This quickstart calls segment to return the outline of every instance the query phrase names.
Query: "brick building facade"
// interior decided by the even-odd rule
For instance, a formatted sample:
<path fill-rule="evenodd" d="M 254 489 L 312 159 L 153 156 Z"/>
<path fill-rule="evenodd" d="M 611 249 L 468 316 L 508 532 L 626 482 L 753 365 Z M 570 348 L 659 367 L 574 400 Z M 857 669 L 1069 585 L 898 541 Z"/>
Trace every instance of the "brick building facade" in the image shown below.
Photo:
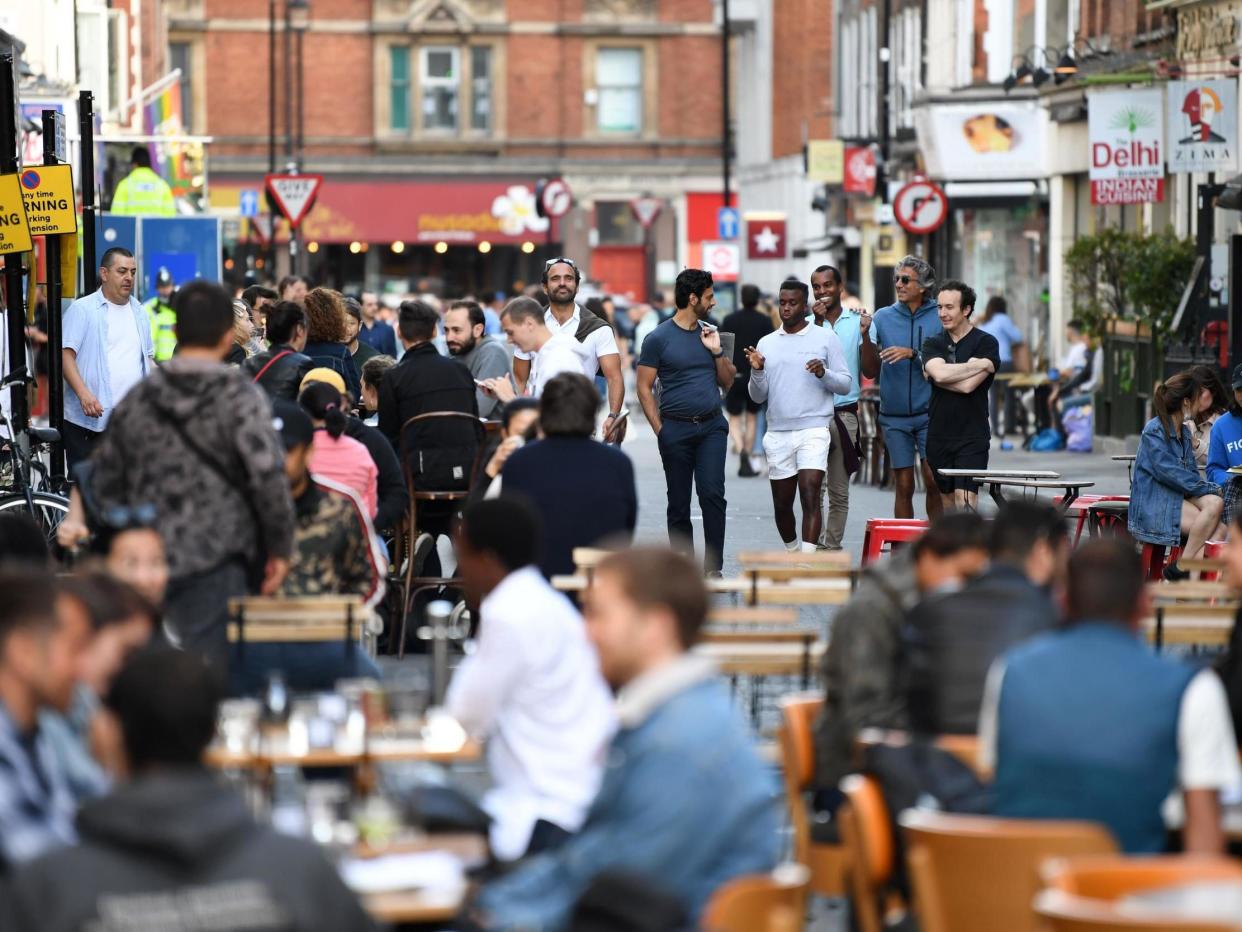
<path fill-rule="evenodd" d="M 283 171 L 301 119 L 301 170 L 326 176 L 320 197 L 304 225 L 310 272 L 342 286 L 413 288 L 416 281 L 451 291 L 493 289 L 510 292 L 515 282 L 537 279 L 544 254 L 571 254 L 610 289 L 643 298 L 649 269 L 643 235 L 630 210 L 631 199 L 648 194 L 667 202 L 654 230 L 652 257 L 664 275 L 694 261 L 684 233 L 699 205 L 695 192 L 719 192 L 721 40 L 711 0 L 310 0 L 304 27 L 285 37 L 285 0 L 277 0 L 275 32 L 276 166 Z M 269 160 L 269 9 L 253 0 L 168 0 L 169 56 L 188 65 L 188 123 L 210 137 L 211 205 L 225 212 L 237 207 L 241 190 L 258 187 Z M 576 195 L 573 210 L 549 228 L 532 213 L 534 187 L 540 178 L 567 180 Z M 301 43 L 303 101 L 296 100 L 298 39 Z"/>

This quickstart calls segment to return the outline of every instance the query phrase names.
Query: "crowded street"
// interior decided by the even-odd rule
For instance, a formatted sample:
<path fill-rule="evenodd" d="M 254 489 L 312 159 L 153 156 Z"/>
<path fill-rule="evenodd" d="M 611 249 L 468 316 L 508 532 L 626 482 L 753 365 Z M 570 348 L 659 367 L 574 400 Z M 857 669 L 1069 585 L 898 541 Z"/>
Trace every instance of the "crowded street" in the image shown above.
<path fill-rule="evenodd" d="M 1242 0 L 65 0 L 0 0 L 0 932 L 1242 932 Z"/>

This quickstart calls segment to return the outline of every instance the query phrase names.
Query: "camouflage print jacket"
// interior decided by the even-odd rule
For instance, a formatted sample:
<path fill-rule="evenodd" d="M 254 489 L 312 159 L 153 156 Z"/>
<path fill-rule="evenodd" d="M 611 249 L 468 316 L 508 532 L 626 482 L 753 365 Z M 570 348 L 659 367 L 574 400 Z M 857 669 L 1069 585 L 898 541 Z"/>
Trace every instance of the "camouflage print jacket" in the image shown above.
<path fill-rule="evenodd" d="M 158 529 L 164 541 L 173 579 L 212 570 L 231 560 L 254 561 L 262 555 L 287 558 L 292 550 L 294 514 L 284 467 L 284 451 L 273 424 L 270 403 L 262 391 L 236 370 L 214 362 L 178 356 L 133 387 L 117 405 L 93 455 L 92 493 L 101 511 L 154 504 Z"/>
<path fill-rule="evenodd" d="M 308 490 L 295 500 L 296 522 L 292 566 L 281 588 L 281 595 L 291 597 L 329 595 L 359 595 L 371 604 L 379 600 L 383 592 L 382 562 L 378 557 L 370 522 L 355 496 L 341 486 L 314 476 Z"/>
<path fill-rule="evenodd" d="M 866 728 L 903 729 L 908 725 L 907 704 L 898 677 L 901 634 L 907 612 L 918 599 L 911 549 L 907 546 L 889 559 L 864 570 L 855 593 L 833 618 L 829 646 L 822 662 L 821 672 L 825 689 L 824 710 L 815 726 L 816 762 L 815 787 L 826 790 L 835 789 L 842 777 L 856 770 L 852 763 L 852 747 L 858 732 Z"/>

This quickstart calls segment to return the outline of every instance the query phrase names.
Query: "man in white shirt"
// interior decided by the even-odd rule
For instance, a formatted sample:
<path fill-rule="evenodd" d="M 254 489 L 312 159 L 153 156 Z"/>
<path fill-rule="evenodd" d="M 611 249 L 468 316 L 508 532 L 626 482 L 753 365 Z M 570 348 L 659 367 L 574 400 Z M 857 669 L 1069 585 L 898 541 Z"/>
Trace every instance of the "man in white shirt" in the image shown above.
<path fill-rule="evenodd" d="M 507 861 L 555 848 L 580 828 L 601 783 L 606 748 L 615 727 L 612 699 L 581 617 L 569 601 L 546 583 L 535 563 L 539 542 L 538 519 L 525 503 L 503 498 L 476 503 L 465 511 L 457 533 L 458 568 L 469 603 L 480 612 L 476 649 L 458 666 L 445 700 L 448 711 L 473 735 L 487 738 L 487 760 L 493 784 L 482 805 L 493 818 L 491 845 L 496 858 Z"/>
<path fill-rule="evenodd" d="M 767 429 L 763 441 L 773 499 L 777 529 L 788 551 L 815 552 L 822 528 L 821 492 L 829 451 L 834 394 L 846 394 L 854 383 L 838 338 L 833 329 L 811 326 L 807 319 L 808 287 L 802 282 L 789 280 L 781 285 L 778 304 L 782 327 L 759 340 L 757 347 L 744 348 L 752 368 L 748 391 L 755 403 L 767 402 Z M 801 497 L 802 531 L 800 542 L 793 511 L 795 497 Z"/>
<path fill-rule="evenodd" d="M 544 321 L 553 333 L 561 333 L 572 337 L 584 359 L 583 373 L 593 380 L 598 374 L 606 380 L 609 411 L 605 424 L 605 442 L 620 442 L 625 433 L 625 419 L 619 419 L 625 400 L 625 390 L 618 345 L 610 323 L 583 309 L 576 301 L 582 275 L 573 259 L 558 257 L 546 261 L 542 282 L 550 304 L 544 315 Z M 531 356 L 520 347 L 514 351 L 514 373 L 520 387 L 526 382 L 531 364 Z"/>
<path fill-rule="evenodd" d="M 1139 559 L 1131 544 L 1103 538 L 1084 545 L 1070 559 L 1066 589 L 1067 625 L 1019 644 L 995 663 L 989 675 L 980 718 L 980 764 L 995 771 L 996 815 L 1023 818 L 1083 819 L 1104 823 L 1126 853 L 1159 853 L 1166 844 L 1162 805 L 1168 794 L 1180 787 L 1186 805 L 1182 845 L 1188 854 L 1224 853 L 1220 791 L 1242 780 L 1234 731 L 1224 688 L 1215 671 L 1152 654 L 1140 637 L 1140 624 L 1152 612 Z"/>
<path fill-rule="evenodd" d="M 127 249 L 115 247 L 104 252 L 99 271 L 100 289 L 72 303 L 64 313 L 62 358 L 66 385 L 62 439 L 70 467 L 88 456 L 107 423 L 112 411 L 130 389 L 150 372 L 154 364 L 154 350 L 148 314 L 133 295 L 137 261 Z"/>
<path fill-rule="evenodd" d="M 514 299 L 505 307 L 501 321 L 504 332 L 515 349 L 515 373 L 517 352 L 526 353 L 528 375 L 524 381 L 519 377 L 519 383 L 524 385 L 523 395 L 539 398 L 548 380 L 563 372 L 573 372 L 592 377 L 594 362 L 583 357 L 578 343 L 568 334 L 550 329 L 546 322 L 543 308 L 535 299 L 523 296 Z M 519 392 L 507 377 L 486 380 L 479 386 L 504 404 L 518 396 Z"/>

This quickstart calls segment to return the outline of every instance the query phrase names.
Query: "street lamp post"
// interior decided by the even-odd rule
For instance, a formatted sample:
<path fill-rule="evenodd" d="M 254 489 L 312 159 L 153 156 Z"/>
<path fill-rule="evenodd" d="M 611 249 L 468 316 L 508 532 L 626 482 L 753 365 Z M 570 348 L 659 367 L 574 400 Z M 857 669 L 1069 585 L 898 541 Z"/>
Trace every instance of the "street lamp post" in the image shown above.
<path fill-rule="evenodd" d="M 286 0 L 285 14 L 286 96 L 286 156 L 289 172 L 300 173 L 303 167 L 303 135 L 302 130 L 304 106 L 303 81 L 302 36 L 308 25 L 310 7 L 309 0 Z M 300 261 L 300 237 L 297 229 L 291 227 L 289 244 L 290 264 L 290 273 L 296 275 L 301 274 Z M 293 101 L 295 91 L 297 99 L 296 124 Z M 296 78 L 293 64 L 295 53 L 297 62 Z M 296 48 L 291 48 L 292 41 L 296 41 Z"/>
<path fill-rule="evenodd" d="M 730 97 L 730 54 L 731 28 L 729 0 L 722 0 L 722 91 L 721 95 L 722 109 L 722 171 L 723 205 L 727 207 L 731 206 L 730 178 L 731 166 Z"/>
<path fill-rule="evenodd" d="M 277 116 L 276 93 L 276 0 L 269 0 L 269 134 L 268 157 L 268 174 L 274 174 L 276 170 L 276 126 Z M 267 260 L 274 271 L 275 252 L 273 243 L 276 224 L 276 211 L 268 198 L 268 229 Z"/>

